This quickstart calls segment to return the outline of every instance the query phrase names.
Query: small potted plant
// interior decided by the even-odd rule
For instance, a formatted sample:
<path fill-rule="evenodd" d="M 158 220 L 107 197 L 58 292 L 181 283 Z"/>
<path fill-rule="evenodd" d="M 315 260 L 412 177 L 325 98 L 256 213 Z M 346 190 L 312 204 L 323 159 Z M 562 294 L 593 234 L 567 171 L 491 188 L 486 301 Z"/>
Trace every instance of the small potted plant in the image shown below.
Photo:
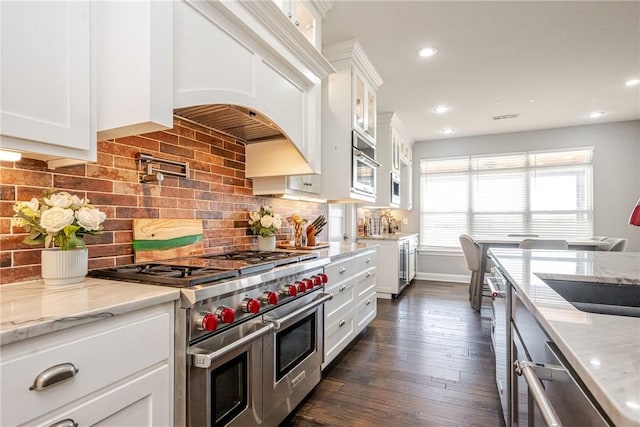
<path fill-rule="evenodd" d="M 82 282 L 88 271 L 88 254 L 83 237 L 87 234 L 95 235 L 102 233 L 103 228 L 102 224 L 106 218 L 106 214 L 90 204 L 88 199 L 83 199 L 64 191 L 56 192 L 54 188 L 45 191 L 41 201 L 33 197 L 30 201 L 22 201 L 16 202 L 13 208 L 15 212 L 12 222 L 12 226 L 23 227 L 29 234 L 23 242 L 30 245 L 45 244 L 42 253 L 42 276 L 46 285 L 61 285 Z"/>
<path fill-rule="evenodd" d="M 261 206 L 258 210 L 249 213 L 249 225 L 252 232 L 258 236 L 258 250 L 275 250 L 276 239 L 275 235 L 283 223 L 279 214 L 274 213 L 273 208 Z"/>

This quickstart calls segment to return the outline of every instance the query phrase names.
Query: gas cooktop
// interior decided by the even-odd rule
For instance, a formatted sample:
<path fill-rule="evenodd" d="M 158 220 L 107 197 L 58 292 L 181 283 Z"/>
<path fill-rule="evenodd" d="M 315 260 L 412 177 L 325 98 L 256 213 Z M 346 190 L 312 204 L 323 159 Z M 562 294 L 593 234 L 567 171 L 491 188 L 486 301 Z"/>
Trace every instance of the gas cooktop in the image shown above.
<path fill-rule="evenodd" d="M 317 258 L 318 254 L 305 252 L 271 251 L 258 251 L 250 250 L 172 259 L 91 270 L 88 275 L 94 277 L 125 280 L 177 287 L 189 287 L 206 284 L 210 284 L 240 276 L 255 274 L 268 271 L 278 266 L 296 263 L 311 259 Z"/>

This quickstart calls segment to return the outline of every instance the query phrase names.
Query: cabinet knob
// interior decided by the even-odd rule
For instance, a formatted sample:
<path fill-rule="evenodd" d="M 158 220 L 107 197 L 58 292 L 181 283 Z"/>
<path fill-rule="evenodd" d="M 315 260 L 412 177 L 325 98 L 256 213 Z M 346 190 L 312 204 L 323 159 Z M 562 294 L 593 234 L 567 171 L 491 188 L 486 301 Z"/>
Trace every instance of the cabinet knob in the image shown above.
<path fill-rule="evenodd" d="M 371 272 L 367 272 L 366 275 L 367 278 L 371 276 Z"/>
<path fill-rule="evenodd" d="M 339 274 L 344 274 L 346 272 L 346 268 L 342 267 L 344 268 L 342 268 L 339 270 Z"/>
<path fill-rule="evenodd" d="M 365 262 L 367 264 L 369 264 L 371 260 L 370 258 L 367 258 Z"/>
<path fill-rule="evenodd" d="M 345 325 L 346 323 L 346 321 L 345 320 L 341 320 L 339 323 L 339 327 L 341 327 Z"/>
<path fill-rule="evenodd" d="M 343 292 L 346 288 L 346 287 L 347 286 L 343 285 L 339 288 L 339 292 Z"/>
<path fill-rule="evenodd" d="M 55 365 L 41 372 L 35 379 L 33 385 L 28 389 L 37 391 L 42 390 L 73 377 L 80 371 L 71 363 L 63 363 L 61 364 Z"/>
<path fill-rule="evenodd" d="M 367 306 L 371 304 L 371 300 L 367 300 L 365 304 Z"/>

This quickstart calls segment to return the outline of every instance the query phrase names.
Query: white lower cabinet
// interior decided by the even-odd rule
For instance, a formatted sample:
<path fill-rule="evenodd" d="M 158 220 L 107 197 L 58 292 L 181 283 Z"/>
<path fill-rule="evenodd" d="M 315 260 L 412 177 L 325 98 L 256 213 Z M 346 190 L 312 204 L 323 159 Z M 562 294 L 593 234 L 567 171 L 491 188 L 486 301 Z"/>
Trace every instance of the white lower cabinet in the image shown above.
<path fill-rule="evenodd" d="M 324 305 L 324 321 L 325 329 L 323 370 L 339 354 L 343 351 L 354 338 L 376 317 L 376 290 L 375 283 L 377 259 L 377 248 L 340 259 L 328 265 L 325 269 L 328 279 L 328 286 L 324 289 L 334 297 Z"/>
<path fill-rule="evenodd" d="M 63 425 L 81 425 L 120 426 L 125 425 L 148 426 L 170 426 L 173 422 L 173 340 L 174 318 L 173 302 L 94 322 L 7 345 L 2 347 L 0 398 L 2 410 L 0 425 L 27 425 L 40 426 Z M 64 421 L 68 424 L 56 424 Z"/>

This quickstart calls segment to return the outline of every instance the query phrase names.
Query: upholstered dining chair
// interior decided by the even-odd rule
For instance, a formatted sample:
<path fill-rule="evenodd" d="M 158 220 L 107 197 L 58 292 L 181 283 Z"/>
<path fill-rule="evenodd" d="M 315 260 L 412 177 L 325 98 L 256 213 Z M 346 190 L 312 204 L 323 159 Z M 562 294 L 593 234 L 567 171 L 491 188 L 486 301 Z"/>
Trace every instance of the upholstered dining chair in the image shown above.
<path fill-rule="evenodd" d="M 469 286 L 469 301 L 476 301 L 482 298 L 477 294 L 483 292 L 483 284 L 476 284 L 477 276 L 480 268 L 481 260 L 481 251 L 479 246 L 472 237 L 466 234 L 461 234 L 459 237 L 459 241 L 462 248 L 466 263 L 468 268 L 472 274 Z M 488 258 L 487 263 L 486 271 L 490 271 L 491 267 L 495 264 Z"/>
<path fill-rule="evenodd" d="M 566 240 L 554 239 L 524 239 L 519 243 L 519 248 L 524 249 L 553 249 L 564 250 L 568 249 L 568 244 Z"/>
<path fill-rule="evenodd" d="M 613 251 L 624 251 L 627 245 L 628 239 L 624 238 L 607 237 L 607 238 L 601 240 L 603 245 L 598 250 Z"/>

